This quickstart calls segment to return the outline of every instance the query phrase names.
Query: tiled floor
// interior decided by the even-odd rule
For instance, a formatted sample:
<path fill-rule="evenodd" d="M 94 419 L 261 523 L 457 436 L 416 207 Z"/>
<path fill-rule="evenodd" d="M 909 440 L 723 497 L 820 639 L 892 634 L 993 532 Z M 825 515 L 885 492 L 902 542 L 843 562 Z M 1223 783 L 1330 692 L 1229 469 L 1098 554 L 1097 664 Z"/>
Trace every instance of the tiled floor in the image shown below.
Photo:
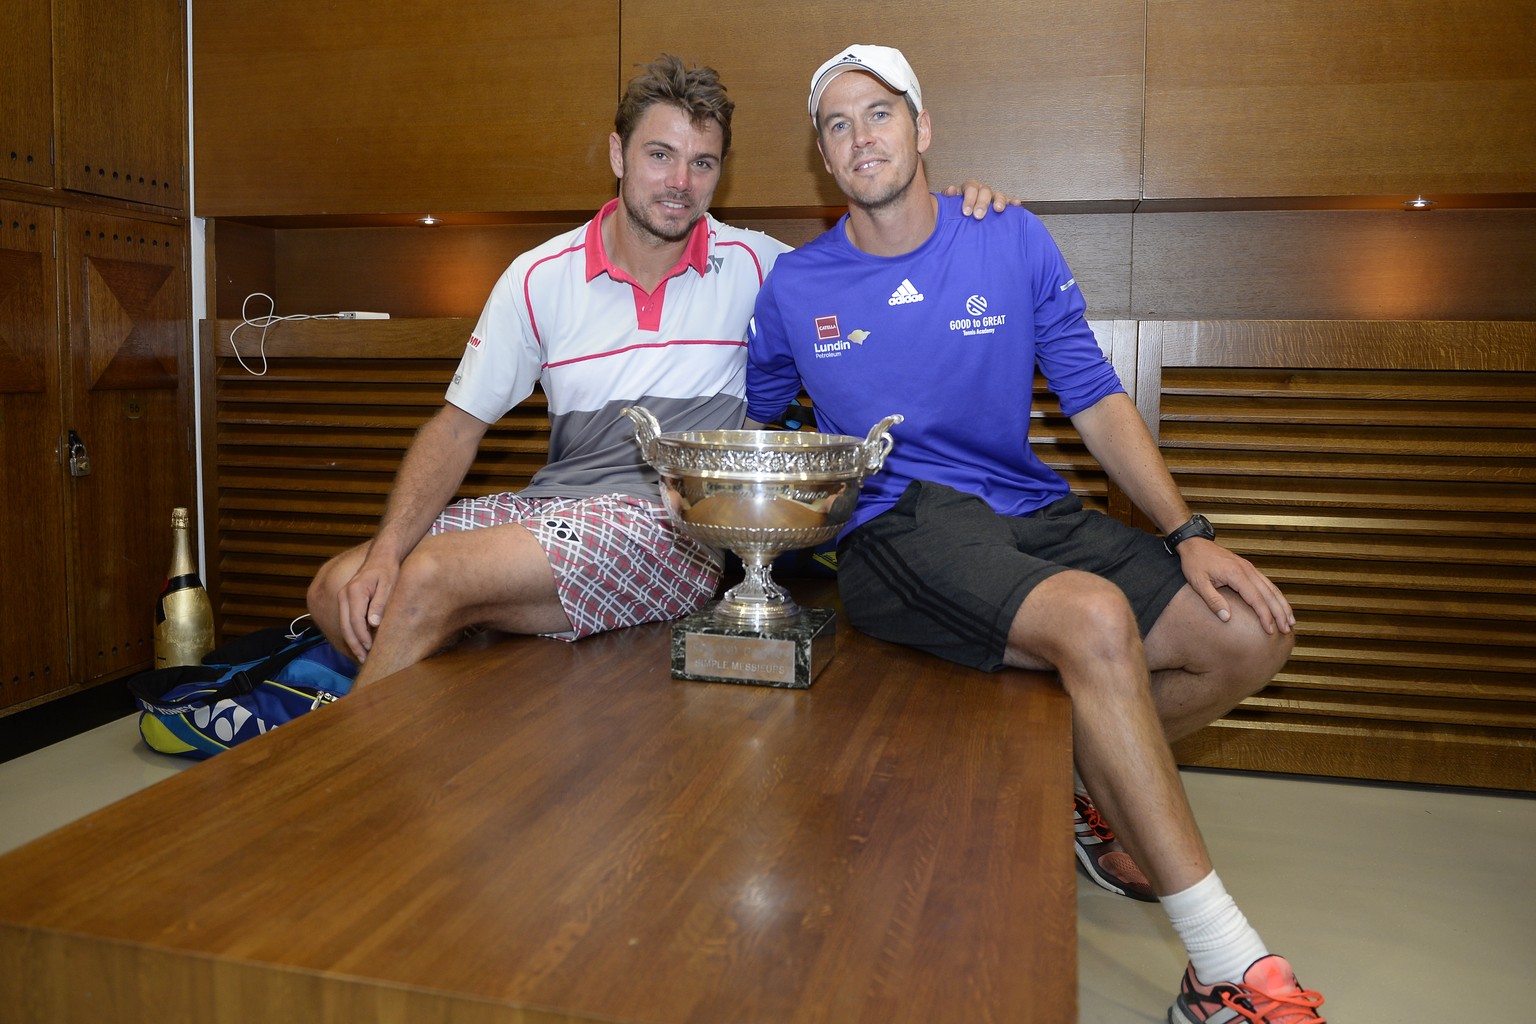
<path fill-rule="evenodd" d="M 1207 772 L 1186 772 L 1185 782 L 1219 871 L 1233 895 L 1273 949 L 1291 958 L 1304 982 L 1327 996 L 1326 1016 L 1334 1024 L 1376 1024 L 1462 1020 L 1521 1021 L 1532 1019 L 1525 986 L 1536 947 L 1536 797 Z M 187 764 L 149 752 L 138 740 L 134 718 L 129 717 L 0 765 L 0 853 L 175 773 Z M 1080 1021 L 1084 1024 L 1161 1023 L 1185 960 L 1159 907 L 1115 897 L 1079 879 Z"/>

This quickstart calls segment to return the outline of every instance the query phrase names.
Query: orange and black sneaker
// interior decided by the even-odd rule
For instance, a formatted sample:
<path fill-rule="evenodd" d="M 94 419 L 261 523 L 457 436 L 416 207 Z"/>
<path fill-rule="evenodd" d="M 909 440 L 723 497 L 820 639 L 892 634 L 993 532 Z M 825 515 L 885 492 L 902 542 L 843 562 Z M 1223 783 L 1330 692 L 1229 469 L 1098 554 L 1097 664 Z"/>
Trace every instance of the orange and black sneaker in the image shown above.
<path fill-rule="evenodd" d="M 1108 891 L 1146 902 L 1158 902 L 1150 882 L 1118 842 L 1113 831 L 1104 820 L 1090 798 L 1083 793 L 1074 796 L 1075 812 L 1074 826 L 1075 850 L 1079 862 L 1090 879 Z"/>
<path fill-rule="evenodd" d="M 1282 957 L 1270 954 L 1252 963 L 1240 982 L 1220 982 L 1208 985 L 1198 981 L 1192 966 L 1187 969 L 1182 980 L 1180 993 L 1168 1013 L 1168 1024 L 1223 1024 L 1243 1022 L 1250 1024 L 1327 1024 L 1315 1011 L 1325 1001 L 1318 992 L 1301 988 L 1289 963 Z"/>

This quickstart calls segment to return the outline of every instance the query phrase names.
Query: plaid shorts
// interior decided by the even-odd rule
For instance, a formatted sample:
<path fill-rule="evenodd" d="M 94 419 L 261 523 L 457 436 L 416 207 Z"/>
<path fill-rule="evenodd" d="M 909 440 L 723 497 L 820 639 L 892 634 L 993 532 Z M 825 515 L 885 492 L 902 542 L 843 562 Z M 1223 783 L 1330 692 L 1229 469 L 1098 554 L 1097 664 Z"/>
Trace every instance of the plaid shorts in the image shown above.
<path fill-rule="evenodd" d="M 616 494 L 585 498 L 525 498 L 511 492 L 458 501 L 444 509 L 431 528 L 432 535 L 515 523 L 529 530 L 544 549 L 554 574 L 559 599 L 574 629 L 547 635 L 564 640 L 574 640 L 603 631 L 683 616 L 697 610 L 715 594 L 723 567 L 714 551 L 675 531 L 662 504 Z"/>

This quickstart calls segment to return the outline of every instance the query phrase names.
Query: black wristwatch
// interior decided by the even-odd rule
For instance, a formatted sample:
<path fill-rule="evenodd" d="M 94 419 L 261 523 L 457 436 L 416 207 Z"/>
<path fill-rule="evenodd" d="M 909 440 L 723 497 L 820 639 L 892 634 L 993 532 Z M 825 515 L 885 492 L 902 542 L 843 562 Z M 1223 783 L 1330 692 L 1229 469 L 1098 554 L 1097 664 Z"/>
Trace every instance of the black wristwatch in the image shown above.
<path fill-rule="evenodd" d="M 1165 536 L 1164 541 L 1165 547 L 1170 554 L 1174 554 L 1177 546 L 1185 540 L 1191 537 L 1198 536 L 1210 540 L 1214 540 L 1216 535 L 1214 528 L 1207 518 L 1197 513 L 1192 515 L 1188 521 Z"/>

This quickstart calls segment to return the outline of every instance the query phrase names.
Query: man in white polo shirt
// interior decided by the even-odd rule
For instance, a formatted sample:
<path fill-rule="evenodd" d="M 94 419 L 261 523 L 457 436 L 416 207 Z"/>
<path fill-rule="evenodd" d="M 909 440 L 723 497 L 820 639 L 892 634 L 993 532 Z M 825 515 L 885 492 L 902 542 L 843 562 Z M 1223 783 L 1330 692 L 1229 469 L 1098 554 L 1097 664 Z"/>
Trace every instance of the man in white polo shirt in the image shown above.
<path fill-rule="evenodd" d="M 716 553 L 673 531 L 659 499 L 655 473 L 641 461 L 623 405 L 643 405 L 671 432 L 738 428 L 744 420 L 745 335 L 758 289 L 785 245 L 761 233 L 723 225 L 707 213 L 730 142 L 731 102 L 714 71 L 666 55 L 631 81 L 617 111 L 608 153 L 621 190 L 591 221 L 518 257 L 493 288 L 439 413 L 421 429 L 404 458 L 374 540 L 332 558 L 309 587 L 309 610 L 329 638 L 360 661 L 359 686 L 383 677 L 441 650 L 471 626 L 576 639 L 600 631 L 688 614 L 714 595 L 721 569 Z M 536 382 L 547 396 L 551 427 L 549 461 L 521 491 L 450 503 L 490 426 L 530 395 Z M 967 204 L 983 215 L 989 190 L 967 189 Z"/>

